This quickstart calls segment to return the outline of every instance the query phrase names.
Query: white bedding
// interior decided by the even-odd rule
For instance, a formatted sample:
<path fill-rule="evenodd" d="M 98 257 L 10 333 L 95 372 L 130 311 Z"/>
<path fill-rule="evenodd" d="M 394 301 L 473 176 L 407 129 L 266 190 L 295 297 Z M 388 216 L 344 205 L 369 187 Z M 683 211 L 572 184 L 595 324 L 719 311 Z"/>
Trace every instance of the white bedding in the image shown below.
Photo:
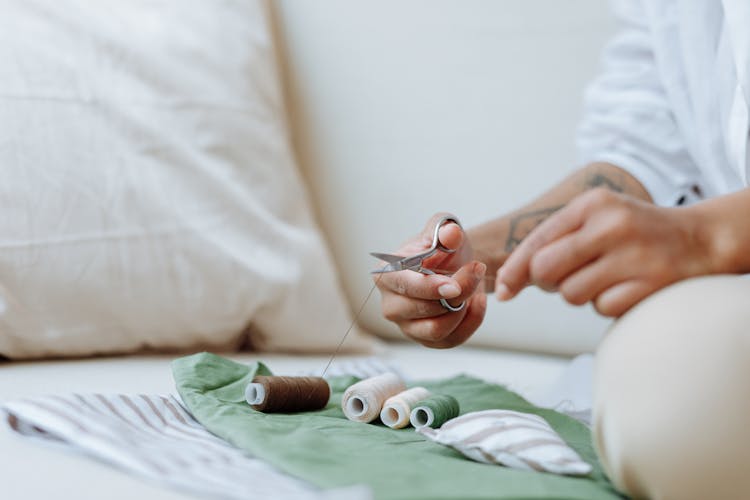
<path fill-rule="evenodd" d="M 108 497 L 115 499 L 184 498 L 184 495 L 145 482 L 99 462 L 19 437 L 3 426 L 0 431 L 0 484 L 9 499 L 73 498 L 80 499 Z M 0 364 L 0 400 L 57 393 L 104 393 L 149 394 L 174 392 L 169 363 L 171 356 L 135 356 L 130 357 Z M 390 345 L 385 359 L 399 368 L 408 378 L 439 378 L 463 372 L 504 384 L 535 401 L 548 400 L 547 392 L 565 372 L 569 359 L 471 348 L 461 348 L 445 351 L 430 350 L 410 344 Z M 311 370 L 322 370 L 328 359 L 323 356 L 294 357 L 290 356 L 243 354 L 230 357 L 245 362 L 261 358 L 277 373 L 294 373 Z M 352 359 L 341 356 L 338 360 Z"/>

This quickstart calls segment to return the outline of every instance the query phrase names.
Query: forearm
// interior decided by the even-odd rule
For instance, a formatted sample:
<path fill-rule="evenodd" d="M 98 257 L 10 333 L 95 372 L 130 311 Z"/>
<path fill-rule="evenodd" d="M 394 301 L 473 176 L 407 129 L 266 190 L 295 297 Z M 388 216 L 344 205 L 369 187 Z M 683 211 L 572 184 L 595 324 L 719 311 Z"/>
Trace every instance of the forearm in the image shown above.
<path fill-rule="evenodd" d="M 600 187 L 627 194 L 645 201 L 651 201 L 649 194 L 635 178 L 625 171 L 613 165 L 601 163 L 589 165 L 575 172 L 531 203 L 513 212 L 470 229 L 467 233 L 474 251 L 475 258 L 487 264 L 487 277 L 494 277 L 497 270 L 514 249 L 531 231 L 535 227 L 574 198 L 587 190 Z M 491 292 L 494 288 L 494 282 L 489 278 L 486 282 L 486 291 Z"/>
<path fill-rule="evenodd" d="M 696 237 L 696 245 L 706 249 L 704 254 L 708 260 L 707 267 L 711 274 L 739 274 L 750 273 L 750 189 L 745 189 L 734 193 L 702 202 L 684 209 L 686 216 L 696 220 L 698 229 Z"/>

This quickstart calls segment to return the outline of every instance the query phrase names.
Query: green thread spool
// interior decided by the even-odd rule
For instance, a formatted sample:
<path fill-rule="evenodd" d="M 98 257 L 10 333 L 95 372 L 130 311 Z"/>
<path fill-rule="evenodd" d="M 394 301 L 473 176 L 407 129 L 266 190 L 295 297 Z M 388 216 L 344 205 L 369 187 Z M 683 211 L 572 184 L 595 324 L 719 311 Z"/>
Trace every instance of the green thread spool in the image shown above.
<path fill-rule="evenodd" d="M 437 428 L 447 421 L 458 416 L 460 409 L 458 401 L 453 397 L 449 395 L 438 394 L 430 397 L 418 403 L 416 407 L 412 410 L 410 417 L 410 423 L 416 428 L 426 427 Z"/>

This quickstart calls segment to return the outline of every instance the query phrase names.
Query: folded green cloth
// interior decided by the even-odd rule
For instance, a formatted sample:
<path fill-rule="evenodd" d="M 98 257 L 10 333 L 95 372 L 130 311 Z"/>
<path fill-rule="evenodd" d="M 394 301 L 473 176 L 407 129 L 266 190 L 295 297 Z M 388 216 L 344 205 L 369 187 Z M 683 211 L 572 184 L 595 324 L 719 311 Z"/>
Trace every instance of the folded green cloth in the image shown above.
<path fill-rule="evenodd" d="M 323 410 L 293 414 L 265 414 L 252 410 L 244 399 L 244 389 L 255 375 L 271 375 L 270 370 L 260 362 L 248 366 L 208 353 L 201 353 L 174 360 L 172 366 L 177 389 L 194 417 L 213 433 L 255 456 L 265 459 L 281 470 L 325 489 L 363 483 L 368 485 L 379 499 L 552 499 L 601 500 L 621 498 L 603 474 L 593 449 L 589 429 L 578 421 L 554 411 L 535 407 L 516 394 L 496 385 L 463 375 L 443 380 L 418 382 L 434 392 L 452 395 L 459 401 L 462 413 L 494 408 L 510 409 L 540 415 L 595 469 L 590 476 L 579 478 L 516 470 L 473 462 L 452 449 L 428 441 L 410 428 L 394 430 L 382 425 L 356 423 L 345 419 L 340 406 L 341 395 L 348 386 L 358 381 L 356 377 L 336 377 L 329 380 L 332 391 L 330 402 Z"/>

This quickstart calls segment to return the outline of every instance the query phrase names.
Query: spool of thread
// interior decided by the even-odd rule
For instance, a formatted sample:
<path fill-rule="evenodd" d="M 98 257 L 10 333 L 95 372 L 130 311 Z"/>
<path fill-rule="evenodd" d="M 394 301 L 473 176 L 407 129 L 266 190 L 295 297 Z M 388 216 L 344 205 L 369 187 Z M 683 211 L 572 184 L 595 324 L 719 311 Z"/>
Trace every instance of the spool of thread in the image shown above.
<path fill-rule="evenodd" d="M 380 418 L 383 423 L 389 427 L 396 429 L 400 429 L 409 425 L 412 408 L 418 403 L 428 398 L 431 394 L 425 387 L 414 387 L 400 393 L 386 400 L 380 413 Z"/>
<path fill-rule="evenodd" d="M 319 410 L 326 406 L 330 397 L 330 388 L 326 380 L 319 377 L 256 376 L 246 388 L 245 395 L 247 403 L 255 410 L 267 413 L 280 412 L 295 412 Z"/>
<path fill-rule="evenodd" d="M 443 425 L 445 422 L 458 416 L 460 411 L 459 403 L 453 396 L 439 394 L 441 395 L 433 395 L 421 402 L 411 411 L 410 420 L 411 424 L 416 428 L 426 427 L 437 428 Z"/>
<path fill-rule="evenodd" d="M 352 421 L 369 423 L 377 418 L 386 400 L 406 389 L 404 382 L 394 373 L 386 373 L 363 380 L 350 386 L 345 392 L 342 398 L 342 409 L 346 417 Z"/>

